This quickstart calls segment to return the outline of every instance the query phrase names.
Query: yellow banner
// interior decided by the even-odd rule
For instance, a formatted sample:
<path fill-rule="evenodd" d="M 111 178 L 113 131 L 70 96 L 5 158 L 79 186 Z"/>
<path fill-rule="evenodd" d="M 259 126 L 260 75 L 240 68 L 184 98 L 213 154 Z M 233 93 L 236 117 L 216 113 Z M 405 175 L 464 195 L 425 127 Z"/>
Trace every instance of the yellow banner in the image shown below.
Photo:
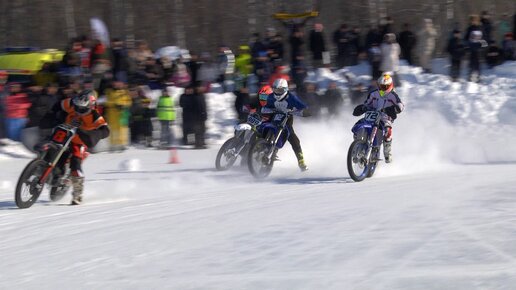
<path fill-rule="evenodd" d="M 316 17 L 320 14 L 319 13 L 318 11 L 309 11 L 311 12 L 299 13 L 295 14 L 285 13 L 276 13 L 272 16 L 277 19 L 288 19 L 301 18 L 312 17 Z"/>

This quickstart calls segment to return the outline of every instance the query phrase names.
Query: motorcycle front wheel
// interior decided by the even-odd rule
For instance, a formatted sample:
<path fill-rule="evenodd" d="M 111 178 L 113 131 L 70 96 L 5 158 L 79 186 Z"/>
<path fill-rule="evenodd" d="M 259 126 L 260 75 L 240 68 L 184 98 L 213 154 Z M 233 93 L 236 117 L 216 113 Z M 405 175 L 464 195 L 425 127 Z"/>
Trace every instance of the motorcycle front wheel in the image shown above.
<path fill-rule="evenodd" d="M 378 148 L 373 148 L 372 156 L 370 161 L 369 163 L 367 177 L 369 178 L 373 176 L 378 166 L 379 150 Z"/>
<path fill-rule="evenodd" d="M 240 140 L 235 137 L 232 137 L 225 142 L 221 147 L 217 153 L 215 165 L 217 170 L 222 171 L 227 170 L 232 167 L 237 159 L 239 154 L 238 149 Z"/>
<path fill-rule="evenodd" d="M 368 175 L 369 167 L 368 163 L 366 159 L 366 154 L 368 146 L 366 142 L 362 140 L 356 140 L 352 142 L 349 148 L 347 158 L 347 164 L 348 172 L 350 176 L 354 181 L 359 182 L 365 179 Z"/>
<path fill-rule="evenodd" d="M 273 167 L 274 159 L 269 161 L 267 157 L 270 151 L 268 150 L 273 150 L 273 148 L 270 148 L 270 144 L 264 139 L 260 139 L 253 143 L 249 151 L 248 160 L 248 167 L 251 174 L 257 179 L 262 179 L 267 177 L 271 172 Z"/>
<path fill-rule="evenodd" d="M 48 165 L 44 160 L 39 159 L 35 159 L 29 163 L 22 172 L 17 184 L 15 192 L 15 199 L 16 205 L 20 208 L 28 208 L 36 202 L 40 195 L 45 185 L 38 182 L 40 178 L 44 172 Z"/>

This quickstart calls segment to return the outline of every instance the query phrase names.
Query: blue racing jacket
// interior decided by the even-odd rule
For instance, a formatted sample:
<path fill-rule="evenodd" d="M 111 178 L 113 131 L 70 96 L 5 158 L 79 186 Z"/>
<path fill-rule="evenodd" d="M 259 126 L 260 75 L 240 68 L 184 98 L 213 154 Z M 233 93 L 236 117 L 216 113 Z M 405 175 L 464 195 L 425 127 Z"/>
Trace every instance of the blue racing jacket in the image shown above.
<path fill-rule="evenodd" d="M 292 111 L 296 111 L 300 112 L 308 107 L 295 95 L 290 92 L 287 92 L 287 96 L 281 101 L 277 101 L 273 93 L 268 96 L 265 106 L 262 106 L 261 113 L 266 114 L 274 113 L 278 111 L 283 112 Z"/>

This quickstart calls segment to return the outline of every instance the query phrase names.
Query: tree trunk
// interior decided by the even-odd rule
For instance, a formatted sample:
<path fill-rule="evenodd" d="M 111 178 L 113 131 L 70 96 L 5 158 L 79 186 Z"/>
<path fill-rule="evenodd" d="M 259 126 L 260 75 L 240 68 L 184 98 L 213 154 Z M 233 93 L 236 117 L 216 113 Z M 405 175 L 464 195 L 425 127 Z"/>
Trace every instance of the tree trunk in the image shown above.
<path fill-rule="evenodd" d="M 186 48 L 186 36 L 184 22 L 184 11 L 183 0 L 175 0 L 175 26 L 176 38 L 177 46 L 178 46 L 182 48 Z"/>
<path fill-rule="evenodd" d="M 257 31 L 256 26 L 257 22 L 256 15 L 256 0 L 248 0 L 248 6 L 247 13 L 249 17 L 248 20 L 249 29 L 249 33 L 250 35 L 256 32 Z"/>
<path fill-rule="evenodd" d="M 132 1 L 124 1 L 125 22 L 124 28 L 125 32 L 125 38 L 126 46 L 131 49 L 135 47 L 135 43 L 134 24 L 134 15 L 133 6 L 131 2 Z"/>
<path fill-rule="evenodd" d="M 66 27 L 67 35 L 69 39 L 77 37 L 76 27 L 74 15 L 74 7 L 73 0 L 64 0 L 65 23 Z"/>

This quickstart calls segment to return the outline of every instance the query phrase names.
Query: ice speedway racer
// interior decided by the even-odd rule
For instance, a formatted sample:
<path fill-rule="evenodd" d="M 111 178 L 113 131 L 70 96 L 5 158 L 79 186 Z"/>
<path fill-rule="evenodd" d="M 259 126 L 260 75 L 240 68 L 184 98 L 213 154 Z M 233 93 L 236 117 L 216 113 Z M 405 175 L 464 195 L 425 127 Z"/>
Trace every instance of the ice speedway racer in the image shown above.
<path fill-rule="evenodd" d="M 379 161 L 381 161 L 380 155 L 382 146 L 386 163 L 392 162 L 391 145 L 392 147 L 392 125 L 398 114 L 403 111 L 404 106 L 394 89 L 393 79 L 389 74 L 385 73 L 378 80 L 378 89 L 370 92 L 364 104 L 359 105 L 353 110 L 353 115 L 358 116 L 364 114 L 364 117 L 355 124 L 352 129 L 354 139 L 348 151 L 347 162 L 348 173 L 353 180 L 360 181 L 372 176 L 376 170 Z"/>
<path fill-rule="evenodd" d="M 69 148 L 72 139 L 76 136 L 78 127 L 70 124 L 60 124 L 53 129 L 52 136 L 48 142 L 38 150 L 38 156 L 29 163 L 22 172 L 17 184 L 15 191 L 15 199 L 16 205 L 20 208 L 27 208 L 32 206 L 38 199 L 45 188 L 49 188 L 51 201 L 59 201 L 71 188 L 71 182 L 69 181 L 70 171 L 70 157 L 66 159 L 64 171 L 56 166 L 63 155 Z"/>

